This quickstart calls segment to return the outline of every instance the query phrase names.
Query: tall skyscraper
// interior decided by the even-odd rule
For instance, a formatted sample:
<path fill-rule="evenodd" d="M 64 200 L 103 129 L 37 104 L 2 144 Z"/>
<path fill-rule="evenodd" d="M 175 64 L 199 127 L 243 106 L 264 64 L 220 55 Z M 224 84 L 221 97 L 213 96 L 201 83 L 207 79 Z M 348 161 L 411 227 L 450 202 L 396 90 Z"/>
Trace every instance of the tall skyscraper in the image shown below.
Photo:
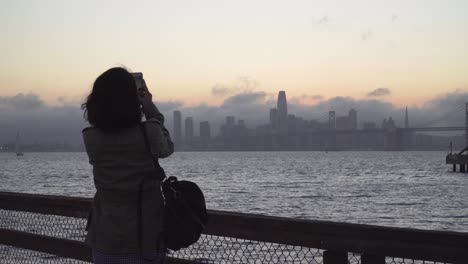
<path fill-rule="evenodd" d="M 203 121 L 205 122 L 200 122 L 200 136 L 201 144 L 203 148 L 206 148 L 211 137 L 210 125 L 208 121 Z"/>
<path fill-rule="evenodd" d="M 405 124 L 405 128 L 409 128 L 409 124 L 408 111 L 408 110 L 406 106 L 405 113 L 405 122 L 404 120 Z"/>
<path fill-rule="evenodd" d="M 355 109 L 351 109 L 349 112 L 348 119 L 349 117 L 349 127 L 346 129 L 356 130 L 358 126 L 357 125 L 357 111 Z"/>
<path fill-rule="evenodd" d="M 173 116 L 174 138 L 174 142 L 175 144 L 179 144 L 182 143 L 182 119 L 181 112 L 177 110 L 173 112 Z"/>
<path fill-rule="evenodd" d="M 271 110 L 270 108 L 270 113 L 269 118 L 270 122 L 269 124 L 271 129 L 276 130 L 277 128 L 278 119 L 277 110 L 276 108 L 272 108 Z"/>
<path fill-rule="evenodd" d="M 280 132 L 286 132 L 288 129 L 288 120 L 287 101 L 285 91 L 280 91 L 278 95 L 277 107 L 278 123 L 278 128 Z"/>
<path fill-rule="evenodd" d="M 190 145 L 191 144 L 193 143 L 194 131 L 194 124 L 193 117 L 187 117 L 185 120 L 185 143 Z"/>

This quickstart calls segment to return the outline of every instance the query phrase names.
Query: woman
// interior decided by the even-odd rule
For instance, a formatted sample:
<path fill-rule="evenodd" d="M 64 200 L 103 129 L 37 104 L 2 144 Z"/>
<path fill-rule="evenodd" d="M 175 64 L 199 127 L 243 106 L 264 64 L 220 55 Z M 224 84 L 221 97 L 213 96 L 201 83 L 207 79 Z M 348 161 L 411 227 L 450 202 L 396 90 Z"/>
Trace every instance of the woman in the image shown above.
<path fill-rule="evenodd" d="M 90 163 L 93 168 L 94 183 L 97 190 L 93 202 L 91 214 L 88 220 L 86 242 L 92 249 L 94 263 L 162 263 L 165 255 L 161 237 L 163 200 L 159 181 L 157 177 L 150 152 L 157 158 L 165 158 L 173 153 L 174 148 L 168 132 L 164 125 L 164 117 L 153 103 L 151 94 L 143 80 L 143 88 L 138 92 L 133 76 L 124 68 L 112 68 L 100 75 L 94 83 L 91 93 L 82 105 L 85 117 L 91 126 L 83 130 L 84 142 Z M 141 122 L 143 112 L 147 121 Z"/>

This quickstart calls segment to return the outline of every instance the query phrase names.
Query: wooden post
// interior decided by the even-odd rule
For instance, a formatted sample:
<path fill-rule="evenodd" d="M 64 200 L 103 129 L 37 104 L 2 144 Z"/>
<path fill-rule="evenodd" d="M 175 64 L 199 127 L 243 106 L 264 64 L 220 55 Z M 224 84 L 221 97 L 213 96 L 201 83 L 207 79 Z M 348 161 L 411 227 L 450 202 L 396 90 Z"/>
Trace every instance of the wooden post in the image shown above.
<path fill-rule="evenodd" d="M 347 252 L 330 250 L 327 250 L 323 252 L 323 258 L 324 264 L 348 264 L 348 256 Z"/>
<path fill-rule="evenodd" d="M 463 164 L 458 165 L 460 166 L 460 172 L 465 172 L 465 165 Z"/>
<path fill-rule="evenodd" d="M 361 256 L 361 264 L 385 264 L 385 256 L 379 256 L 373 255 L 365 254 Z"/>
<path fill-rule="evenodd" d="M 453 164 L 453 172 L 456 172 L 456 164 Z"/>

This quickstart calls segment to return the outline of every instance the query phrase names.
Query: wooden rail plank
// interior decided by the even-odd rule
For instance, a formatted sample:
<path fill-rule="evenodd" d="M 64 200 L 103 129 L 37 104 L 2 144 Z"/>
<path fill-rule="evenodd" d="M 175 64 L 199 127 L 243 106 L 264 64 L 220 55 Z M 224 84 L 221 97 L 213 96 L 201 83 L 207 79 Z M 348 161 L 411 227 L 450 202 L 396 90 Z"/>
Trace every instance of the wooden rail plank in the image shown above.
<path fill-rule="evenodd" d="M 29 194 L 5 192 L 0 192 L 0 209 L 30 212 L 36 213 L 57 215 L 82 218 L 86 218 L 90 208 L 92 199 L 86 198 L 71 197 L 47 195 Z"/>
<path fill-rule="evenodd" d="M 364 255 L 361 255 L 361 264 L 385 264 L 385 257 L 383 256 L 379 256 L 366 254 L 362 254 Z"/>
<path fill-rule="evenodd" d="M 324 221 L 295 219 L 209 210 L 209 221 L 204 234 L 251 240 L 284 244 L 331 250 L 350 252 L 380 256 L 386 256 L 447 262 L 468 263 L 468 233 L 420 230 L 407 228 L 398 228 Z M 92 199 L 45 195 L 23 194 L 0 192 L 0 209 L 80 217 L 86 217 Z"/>
<path fill-rule="evenodd" d="M 366 253 L 376 255 L 450 262 L 462 260 L 468 261 L 468 233 L 420 230 L 404 228 L 396 228 L 354 224 L 293 219 L 255 215 L 241 215 L 236 213 L 218 212 L 210 215 L 210 220 L 205 233 L 213 235 L 233 237 L 252 240 L 294 245 L 315 248 L 360 253 Z"/>

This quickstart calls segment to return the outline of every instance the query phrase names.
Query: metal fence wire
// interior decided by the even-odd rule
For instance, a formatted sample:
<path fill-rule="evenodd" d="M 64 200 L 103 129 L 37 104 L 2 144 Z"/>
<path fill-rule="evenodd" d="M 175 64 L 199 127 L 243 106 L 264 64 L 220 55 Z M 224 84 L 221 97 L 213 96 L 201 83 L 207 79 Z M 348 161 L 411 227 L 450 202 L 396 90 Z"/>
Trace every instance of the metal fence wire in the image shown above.
<path fill-rule="evenodd" d="M 13 263 L 28 264 L 44 263 L 57 264 L 73 264 L 90 263 L 74 259 L 60 257 L 58 256 L 41 252 L 3 245 L 0 244 L 0 264 L 9 264 Z"/>
<path fill-rule="evenodd" d="M 203 234 L 198 242 L 188 248 L 173 252 L 169 252 L 168 256 L 179 259 L 191 260 L 195 263 L 233 263 L 237 264 L 283 263 L 300 264 L 304 263 L 315 264 L 323 263 L 323 250 L 321 249 L 243 239 Z M 0 228 L 77 241 L 84 241 L 86 234 L 85 228 L 86 224 L 86 219 L 74 217 L 70 217 L 0 209 Z M 41 252 L 13 247 L 0 244 L 0 263 L 88 263 L 83 261 L 65 258 Z M 433 262 L 393 258 L 386 257 L 386 264 L 427 263 L 437 263 Z M 356 253 L 348 253 L 348 260 L 350 264 L 361 264 L 361 256 Z"/>
<path fill-rule="evenodd" d="M 170 252 L 170 256 L 182 259 L 191 259 L 201 263 L 291 263 L 322 263 L 323 251 L 318 249 L 301 247 L 282 244 L 262 242 L 235 238 L 223 237 L 208 235 L 202 235 L 199 241 L 190 247 L 174 252 Z"/>

